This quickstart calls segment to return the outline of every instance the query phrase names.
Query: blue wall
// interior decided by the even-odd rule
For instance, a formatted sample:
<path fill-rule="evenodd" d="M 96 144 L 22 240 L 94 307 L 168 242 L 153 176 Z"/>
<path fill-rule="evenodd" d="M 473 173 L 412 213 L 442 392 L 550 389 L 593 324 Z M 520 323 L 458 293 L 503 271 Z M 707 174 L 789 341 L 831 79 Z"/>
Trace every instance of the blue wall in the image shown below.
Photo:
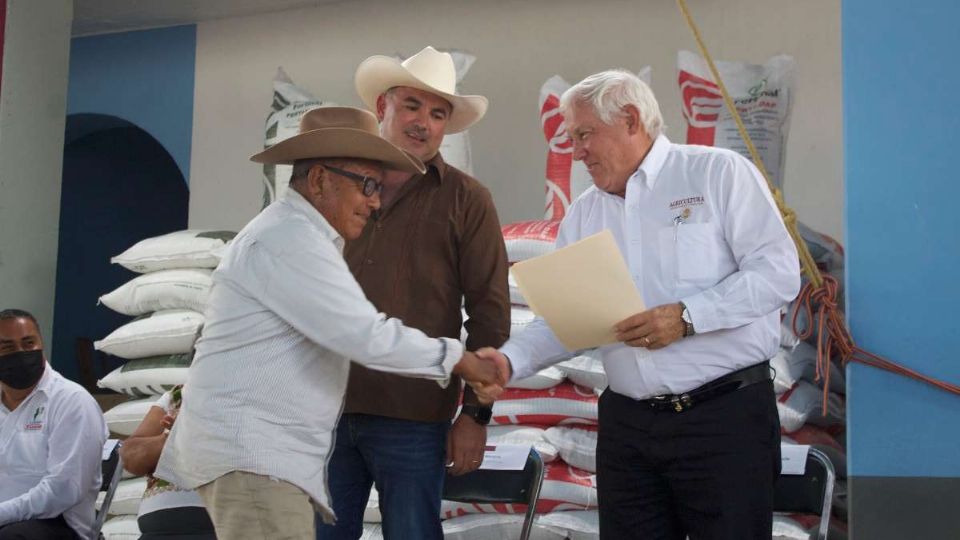
<path fill-rule="evenodd" d="M 960 176 L 957 166 L 957 104 L 960 99 L 960 34 L 956 29 L 960 6 L 955 0 L 928 0 L 924 2 L 886 2 L 881 9 L 875 0 L 844 0 L 842 8 L 843 88 L 846 201 L 847 290 L 848 318 L 858 345 L 929 375 L 960 385 L 960 332 L 957 301 L 960 295 Z M 848 381 L 848 456 L 851 476 L 960 478 L 960 397 L 871 367 L 851 365 Z"/>
<path fill-rule="evenodd" d="M 184 178 L 189 182 L 196 47 L 196 25 L 167 28 L 78 38 L 72 40 L 71 47 L 67 114 L 98 113 L 118 117 L 140 127 L 156 139 L 174 159 Z"/>

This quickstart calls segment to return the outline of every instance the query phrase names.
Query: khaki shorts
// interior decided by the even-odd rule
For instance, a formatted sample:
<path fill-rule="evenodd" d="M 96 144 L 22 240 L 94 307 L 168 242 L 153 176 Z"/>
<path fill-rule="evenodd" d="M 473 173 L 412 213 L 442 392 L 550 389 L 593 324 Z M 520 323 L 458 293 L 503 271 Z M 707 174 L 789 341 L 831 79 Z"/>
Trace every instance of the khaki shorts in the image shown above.
<path fill-rule="evenodd" d="M 222 476 L 212 482 L 199 487 L 197 491 L 202 499 L 213 523 L 219 540 L 263 540 L 315 540 L 315 519 L 314 508 L 307 494 L 299 488 L 287 482 L 247 472 L 233 471 Z"/>

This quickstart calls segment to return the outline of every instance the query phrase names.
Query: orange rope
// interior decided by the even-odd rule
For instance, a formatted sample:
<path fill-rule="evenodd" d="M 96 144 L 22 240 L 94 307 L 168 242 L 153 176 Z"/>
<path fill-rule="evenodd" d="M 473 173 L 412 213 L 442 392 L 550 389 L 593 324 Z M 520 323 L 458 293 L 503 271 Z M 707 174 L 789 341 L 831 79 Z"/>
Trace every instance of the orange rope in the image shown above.
<path fill-rule="evenodd" d="M 799 338 L 805 340 L 811 337 L 816 326 L 817 332 L 816 382 L 823 380 L 822 412 L 826 415 L 830 377 L 830 364 L 836 348 L 843 367 L 851 361 L 858 362 L 924 382 L 942 390 L 960 395 L 960 386 L 927 376 L 858 347 L 847 329 L 844 319 L 837 303 L 839 285 L 836 279 L 829 275 L 822 275 L 823 283 L 822 287 L 816 287 L 811 283 L 807 283 L 802 289 L 797 299 L 797 307 L 794 311 L 791 323 L 792 330 Z M 801 312 L 806 316 L 807 324 L 805 328 L 800 328 L 798 319 Z"/>

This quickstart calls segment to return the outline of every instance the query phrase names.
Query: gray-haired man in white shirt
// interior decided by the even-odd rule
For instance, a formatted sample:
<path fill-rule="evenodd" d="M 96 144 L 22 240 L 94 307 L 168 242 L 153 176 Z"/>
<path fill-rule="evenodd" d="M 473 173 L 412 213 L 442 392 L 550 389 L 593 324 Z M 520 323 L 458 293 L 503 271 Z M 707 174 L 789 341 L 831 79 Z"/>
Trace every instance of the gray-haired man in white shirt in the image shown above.
<path fill-rule="evenodd" d="M 293 164 L 290 191 L 249 223 L 232 242 L 214 275 L 205 325 L 188 378 L 181 409 L 154 474 L 183 488 L 199 490 L 220 538 L 314 538 L 314 509 L 326 520 L 334 520 L 326 484 L 326 465 L 343 402 L 351 360 L 374 369 L 435 380 L 444 385 L 453 372 L 470 382 L 480 396 L 491 399 L 501 392 L 508 367 L 476 357 L 455 340 L 429 337 L 377 312 L 364 296 L 342 256 L 344 241 L 358 237 L 372 212 L 378 208 L 383 168 L 423 172 L 422 162 L 380 137 L 376 118 L 367 111 L 343 107 L 324 107 L 306 113 L 301 121 L 300 133 L 250 158 L 256 162 Z"/>
<path fill-rule="evenodd" d="M 762 177 L 750 161 L 730 150 L 673 144 L 661 133 L 663 122 L 657 101 L 647 85 L 628 72 L 616 70 L 591 75 L 567 91 L 561 99 L 561 110 L 574 145 L 574 159 L 584 161 L 595 183 L 577 199 L 560 225 L 558 248 L 610 228 L 647 306 L 655 306 L 616 324 L 618 344 L 601 348 L 610 387 L 600 397 L 597 457 L 601 539 L 770 539 L 772 524 L 772 489 L 779 472 L 779 422 L 768 362 L 779 346 L 779 309 L 797 295 L 800 283 L 797 253 Z M 481 350 L 477 354 L 511 360 L 514 379 L 526 377 L 568 355 L 544 321 L 539 319 L 497 351 Z"/>
<path fill-rule="evenodd" d="M 31 540 L 93 539 L 94 506 L 101 483 L 101 451 L 107 437 L 107 428 L 99 406 L 91 395 L 79 385 L 62 377 L 45 361 L 42 340 L 36 319 L 29 312 L 9 308 L 0 312 L 0 452 L 0 540 Z"/>

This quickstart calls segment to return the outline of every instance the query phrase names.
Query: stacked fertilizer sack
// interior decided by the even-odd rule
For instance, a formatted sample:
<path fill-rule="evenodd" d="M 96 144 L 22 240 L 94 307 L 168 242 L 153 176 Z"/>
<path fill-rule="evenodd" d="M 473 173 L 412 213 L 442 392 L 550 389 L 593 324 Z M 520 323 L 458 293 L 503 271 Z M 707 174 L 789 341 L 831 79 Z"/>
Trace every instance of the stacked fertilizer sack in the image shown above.
<path fill-rule="evenodd" d="M 96 349 L 127 361 L 98 382 L 98 386 L 128 395 L 131 399 L 108 410 L 104 415 L 110 431 L 121 438 L 131 435 L 160 396 L 174 386 L 185 383 L 190 361 L 190 351 L 202 320 L 211 286 L 211 273 L 218 263 L 223 249 L 235 232 L 187 230 L 143 240 L 110 260 L 140 275 L 111 292 L 100 297 L 100 303 L 117 312 L 136 318 L 94 344 Z M 118 487 L 109 511 L 113 518 L 103 527 L 106 540 L 140 537 L 135 518 L 146 486 L 146 478 L 125 477 Z"/>

